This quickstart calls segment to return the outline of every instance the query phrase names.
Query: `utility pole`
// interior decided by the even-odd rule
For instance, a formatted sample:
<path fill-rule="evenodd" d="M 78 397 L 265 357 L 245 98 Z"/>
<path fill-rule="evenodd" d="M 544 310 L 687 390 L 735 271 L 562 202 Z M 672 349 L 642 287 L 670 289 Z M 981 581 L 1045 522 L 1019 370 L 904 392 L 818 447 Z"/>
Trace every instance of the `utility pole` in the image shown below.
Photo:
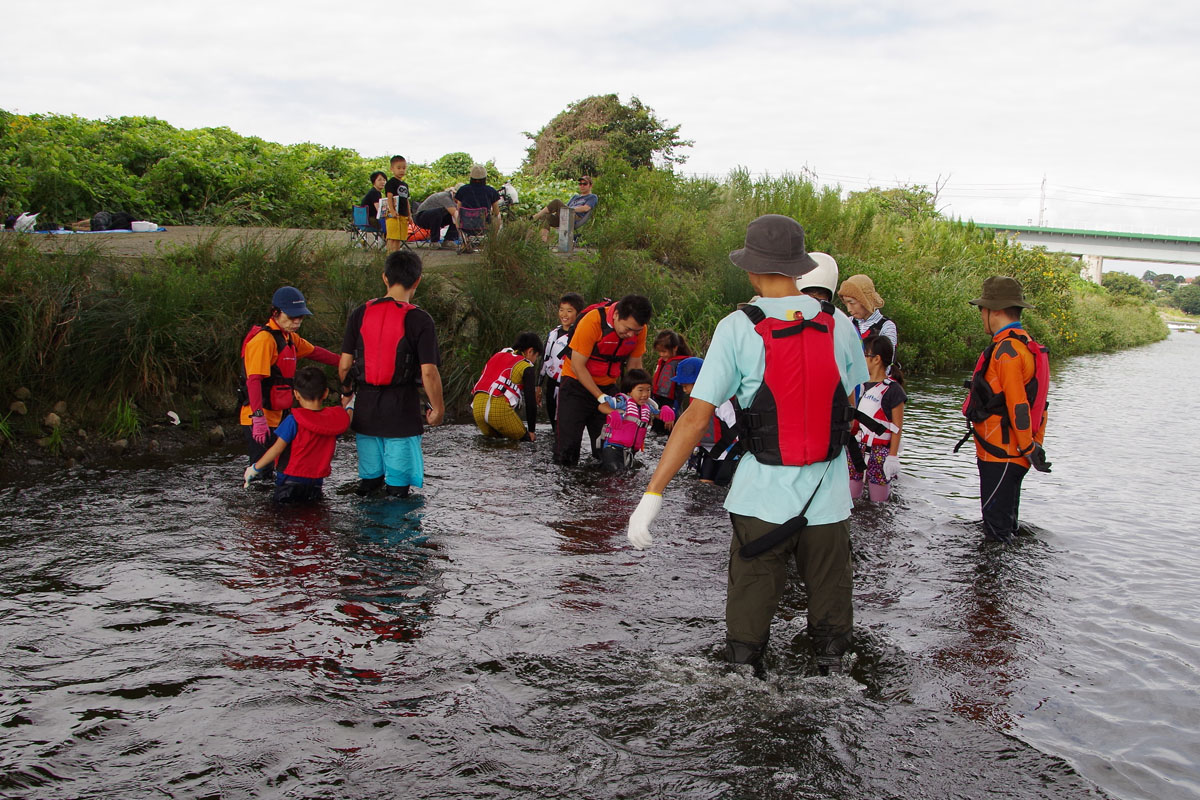
<path fill-rule="evenodd" d="M 1044 227 L 1045 223 L 1045 211 L 1046 189 L 1046 177 L 1044 173 L 1041 184 L 1040 201 L 1040 206 L 1038 222 L 1038 227 Z"/>

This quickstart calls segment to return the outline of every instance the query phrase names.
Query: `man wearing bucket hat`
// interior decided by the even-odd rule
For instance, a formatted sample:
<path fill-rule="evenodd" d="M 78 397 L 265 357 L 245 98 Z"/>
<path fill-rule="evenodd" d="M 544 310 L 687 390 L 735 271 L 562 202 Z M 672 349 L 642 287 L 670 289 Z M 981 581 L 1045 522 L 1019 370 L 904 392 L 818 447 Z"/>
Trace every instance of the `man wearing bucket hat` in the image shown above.
<path fill-rule="evenodd" d="M 298 331 L 304 318 L 311 315 L 302 292 L 294 287 L 284 285 L 273 293 L 271 314 L 267 323 L 253 325 L 244 339 L 241 351 L 244 384 L 240 420 L 245 436 L 250 464 L 257 462 L 273 442 L 273 431 L 281 423 L 284 412 L 293 404 L 292 380 L 300 358 L 307 358 L 327 365 L 337 365 L 338 356 L 301 338 Z M 272 471 L 266 470 L 259 479 L 273 479 Z"/>
<path fill-rule="evenodd" d="M 975 440 L 984 531 L 986 539 L 1010 543 L 1017 533 L 1021 484 L 1031 465 L 1040 471 L 1051 471 L 1042 446 L 1046 423 L 1046 398 L 1049 387 L 1048 352 L 1025 333 L 1021 320 L 1022 310 L 1034 307 L 1025 301 L 1021 284 L 1015 278 L 993 275 L 984 281 L 981 297 L 968 301 L 979 309 L 984 329 L 993 338 L 978 360 L 971 380 L 965 384 L 969 392 L 963 407 L 969 430 L 955 450 L 973 436 Z"/>
<path fill-rule="evenodd" d="M 774 613 L 785 588 L 788 562 L 794 559 L 808 591 L 808 632 L 821 673 L 841 671 L 841 657 L 852 641 L 852 573 L 848 519 L 852 507 L 844 449 L 849 421 L 834 431 L 834 417 L 845 420 L 846 392 L 869 377 L 855 330 L 834 316 L 832 307 L 798 291 L 796 279 L 817 266 L 806 250 L 804 230 L 796 221 L 781 215 L 765 215 L 749 223 L 743 248 L 730 253 L 731 262 L 745 271 L 758 298 L 719 322 L 692 392 L 691 404 L 677 421 L 641 502 L 630 519 L 627 538 L 636 549 L 651 545 L 650 526 L 662 508 L 664 490 L 696 446 L 720 403 L 733 396 L 739 404 L 739 435 L 747 451 L 735 473 L 725 503 L 733 522 L 727 590 L 725 659 L 761 668 Z"/>

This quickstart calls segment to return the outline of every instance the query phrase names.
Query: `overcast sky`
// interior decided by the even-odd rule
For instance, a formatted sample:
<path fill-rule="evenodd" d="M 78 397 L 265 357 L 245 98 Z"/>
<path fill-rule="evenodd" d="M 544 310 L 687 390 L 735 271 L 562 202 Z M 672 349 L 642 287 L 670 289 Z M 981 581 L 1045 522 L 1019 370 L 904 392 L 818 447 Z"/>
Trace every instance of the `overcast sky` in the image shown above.
<path fill-rule="evenodd" d="M 1045 225 L 1200 236 L 1200 91 L 1200 12 L 1187 0 L 1138 3 L 1111 0 L 968 3 L 922 0 L 883 2 L 631 2 L 314 2 L 310 0 L 102 3 L 59 0 L 52 5 L 8 2 L 0 20 L 0 108 L 23 113 L 71 113 L 90 118 L 151 115 L 181 127 L 227 126 L 238 132 L 287 143 L 306 141 L 353 148 L 366 155 L 401 153 L 417 163 L 460 150 L 512 172 L 523 159 L 526 138 L 573 101 L 601 92 L 638 97 L 695 144 L 682 171 L 721 175 L 740 165 L 757 174 L 811 169 L 821 182 L 850 188 L 945 181 L 938 203 L 947 214 L 989 222 L 1038 222 L 1042 177 L 1046 177 Z"/>

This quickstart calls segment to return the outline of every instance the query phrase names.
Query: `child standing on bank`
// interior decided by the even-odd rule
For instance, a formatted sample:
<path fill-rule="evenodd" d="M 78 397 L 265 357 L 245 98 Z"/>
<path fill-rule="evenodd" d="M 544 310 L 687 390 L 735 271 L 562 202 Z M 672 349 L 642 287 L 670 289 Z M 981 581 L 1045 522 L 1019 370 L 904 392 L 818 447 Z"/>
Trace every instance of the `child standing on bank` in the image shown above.
<path fill-rule="evenodd" d="M 673 330 L 668 329 L 660 332 L 652 343 L 658 358 L 652 382 L 652 399 L 661 407 L 671 406 L 677 416 L 681 411 L 680 402 L 682 395 L 673 379 L 679 364 L 686 358 L 692 357 L 692 353 L 684 338 Z M 670 430 L 662 420 L 656 420 L 652 429 L 659 433 Z"/>
<path fill-rule="evenodd" d="M 244 485 L 247 489 L 251 480 L 257 477 L 274 462 L 276 486 L 273 496 L 274 501 L 281 503 L 315 500 L 321 498 L 323 479 L 329 475 L 337 437 L 348 429 L 353 411 L 353 397 L 343 398 L 344 406 L 324 407 L 323 402 L 329 393 L 326 375 L 318 367 L 304 367 L 295 374 L 293 391 L 298 404 L 275 430 L 276 441 L 256 462 L 248 466 L 244 473 Z"/>
<path fill-rule="evenodd" d="M 390 160 L 390 168 L 393 177 L 386 182 L 385 190 L 387 214 L 386 225 L 386 244 L 388 253 L 399 251 L 409 237 L 408 226 L 410 214 L 410 196 L 408 184 L 404 180 L 408 163 L 403 156 L 395 155 Z"/>
<path fill-rule="evenodd" d="M 546 339 L 542 370 L 543 382 L 543 396 L 548 417 L 552 430 L 556 430 L 556 421 L 558 392 L 564 356 L 574 324 L 586 304 L 582 296 L 573 292 L 568 292 L 559 299 L 558 314 L 560 324 L 549 332 Z"/>
<path fill-rule="evenodd" d="M 885 429 L 878 434 L 855 421 L 855 435 L 867 466 L 865 474 L 856 470 L 852 460 L 848 459 L 851 497 L 857 499 L 862 495 L 864 480 L 867 484 L 870 501 L 885 502 L 890 498 L 890 483 L 899 474 L 900 464 L 898 457 L 906 398 L 901 367 L 897 365 L 887 368 L 892 362 L 894 353 L 891 340 L 884 335 L 870 335 L 862 341 L 870 378 L 862 387 L 863 391 L 857 406 L 859 412 L 873 419 Z"/>
<path fill-rule="evenodd" d="M 660 408 L 651 398 L 651 376 L 642 369 L 630 369 L 622 379 L 622 393 L 612 396 L 613 404 L 601 403 L 597 409 L 608 416 L 602 435 L 601 461 L 603 470 L 613 472 L 633 466 L 635 454 L 643 450 L 646 431 L 653 418 L 661 414 L 666 419 L 674 422 L 674 413 L 670 406 Z"/>

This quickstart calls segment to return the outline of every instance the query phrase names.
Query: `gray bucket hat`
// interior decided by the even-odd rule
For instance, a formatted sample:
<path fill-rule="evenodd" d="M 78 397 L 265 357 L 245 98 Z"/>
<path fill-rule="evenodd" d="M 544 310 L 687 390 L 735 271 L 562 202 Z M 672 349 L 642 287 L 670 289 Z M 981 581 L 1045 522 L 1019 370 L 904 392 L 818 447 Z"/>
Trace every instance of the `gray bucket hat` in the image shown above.
<path fill-rule="evenodd" d="M 817 267 L 817 262 L 809 256 L 805 248 L 805 233 L 803 227 L 793 219 L 784 215 L 769 214 L 761 216 L 749 223 L 747 228 L 744 247 L 729 254 L 731 262 L 749 273 L 764 274 L 780 274 L 795 278 L 805 274 Z"/>
<path fill-rule="evenodd" d="M 1024 300 L 1022 285 L 1015 278 L 1004 276 L 993 276 L 985 279 L 981 297 L 968 301 L 972 305 L 993 310 L 1001 310 L 1012 307 L 1035 308 Z"/>

